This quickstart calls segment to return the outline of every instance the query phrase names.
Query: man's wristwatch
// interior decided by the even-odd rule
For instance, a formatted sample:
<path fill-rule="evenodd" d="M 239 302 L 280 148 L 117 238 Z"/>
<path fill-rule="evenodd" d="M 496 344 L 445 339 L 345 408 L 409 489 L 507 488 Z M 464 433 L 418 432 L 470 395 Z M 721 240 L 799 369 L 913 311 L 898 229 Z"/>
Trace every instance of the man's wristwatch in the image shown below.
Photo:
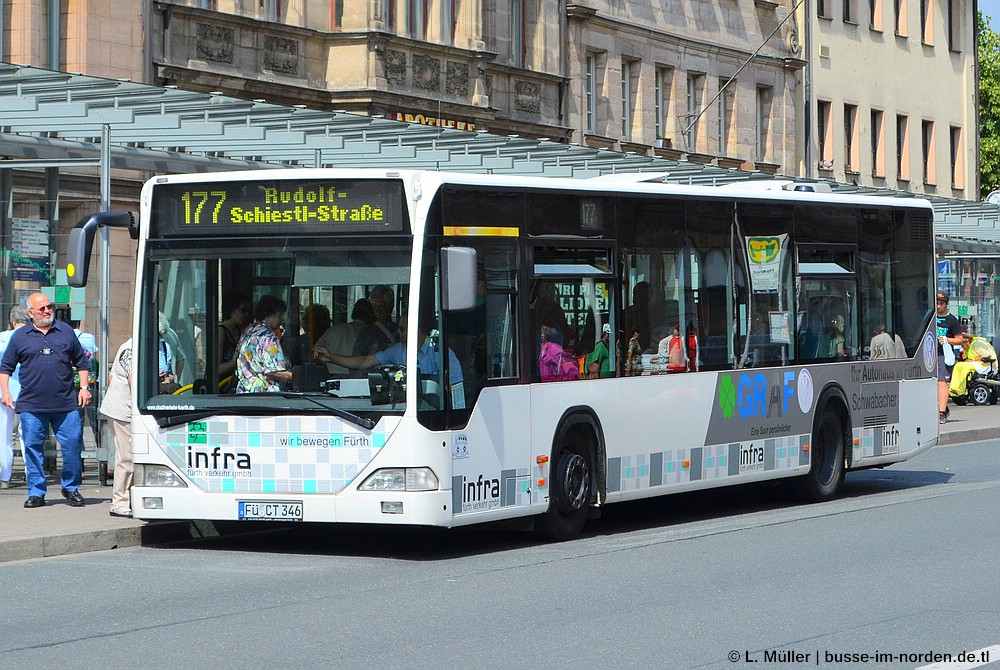
<path fill-rule="evenodd" d="M 88 390 L 89 392 L 89 385 L 81 385 L 80 388 L 80 390 Z"/>

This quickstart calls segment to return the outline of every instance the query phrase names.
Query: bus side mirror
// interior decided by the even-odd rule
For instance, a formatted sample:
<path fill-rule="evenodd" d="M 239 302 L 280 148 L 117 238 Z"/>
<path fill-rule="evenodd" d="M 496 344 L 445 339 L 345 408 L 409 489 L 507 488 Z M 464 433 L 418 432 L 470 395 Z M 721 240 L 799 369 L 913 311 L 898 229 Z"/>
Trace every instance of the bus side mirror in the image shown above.
<path fill-rule="evenodd" d="M 70 232 L 68 243 L 66 268 L 68 284 L 72 287 L 82 287 L 86 285 L 89 272 L 89 267 L 95 233 L 100 226 L 121 227 L 128 228 L 132 239 L 138 239 L 137 216 L 131 212 L 100 212 L 81 219 Z"/>
<path fill-rule="evenodd" d="M 458 311 L 469 310 L 475 307 L 477 295 L 477 257 L 475 249 L 466 247 L 443 247 L 441 251 L 442 301 L 443 309 L 449 311 Z"/>

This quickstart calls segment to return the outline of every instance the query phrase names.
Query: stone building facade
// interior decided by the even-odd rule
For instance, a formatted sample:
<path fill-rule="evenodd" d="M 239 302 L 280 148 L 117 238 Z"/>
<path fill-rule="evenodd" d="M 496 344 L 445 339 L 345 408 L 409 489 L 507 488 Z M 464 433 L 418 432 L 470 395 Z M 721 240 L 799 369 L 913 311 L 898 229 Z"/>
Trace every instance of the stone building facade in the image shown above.
<path fill-rule="evenodd" d="M 338 0 L 332 3 L 306 0 L 259 2 L 181 0 L 153 4 L 149 54 L 157 83 L 290 104 L 302 104 L 459 128 L 574 142 L 602 148 L 667 155 L 720 164 L 794 173 L 800 160 L 796 152 L 797 111 L 802 107 L 796 19 L 785 1 L 694 0 L 685 3 L 518 0 L 510 3 L 499 0 Z"/>
<path fill-rule="evenodd" d="M 978 112 L 976 73 L 975 3 L 970 0 L 867 0 L 811 0 L 810 25 L 805 81 L 811 93 L 809 136 L 802 139 L 806 161 L 801 176 L 827 178 L 839 182 L 975 201 L 979 199 Z"/>

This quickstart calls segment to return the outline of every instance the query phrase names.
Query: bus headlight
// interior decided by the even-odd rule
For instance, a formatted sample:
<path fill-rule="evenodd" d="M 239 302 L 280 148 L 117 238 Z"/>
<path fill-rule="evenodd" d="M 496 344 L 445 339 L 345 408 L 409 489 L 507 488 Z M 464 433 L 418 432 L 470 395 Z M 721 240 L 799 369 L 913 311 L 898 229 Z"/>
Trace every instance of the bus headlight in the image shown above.
<path fill-rule="evenodd" d="M 134 467 L 134 478 L 135 486 L 154 487 L 186 487 L 187 485 L 179 475 L 167 466 L 151 464 L 136 464 Z"/>
<path fill-rule="evenodd" d="M 376 471 L 365 480 L 358 488 L 362 491 L 424 491 L 439 490 L 439 480 L 429 467 L 418 467 L 416 468 L 383 468 Z"/>

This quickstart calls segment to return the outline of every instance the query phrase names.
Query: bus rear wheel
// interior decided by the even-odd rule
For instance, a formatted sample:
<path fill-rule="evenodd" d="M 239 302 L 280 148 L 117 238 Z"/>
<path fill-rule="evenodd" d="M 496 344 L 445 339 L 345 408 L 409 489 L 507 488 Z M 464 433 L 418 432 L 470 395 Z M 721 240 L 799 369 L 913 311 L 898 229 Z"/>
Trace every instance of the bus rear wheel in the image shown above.
<path fill-rule="evenodd" d="M 536 529 L 546 538 L 557 541 L 562 541 L 574 538 L 581 532 L 588 516 L 592 475 L 592 468 L 588 451 L 585 446 L 572 444 L 563 444 L 553 460 L 553 466 L 550 474 L 549 505 L 547 512 L 537 520 Z"/>
<path fill-rule="evenodd" d="M 840 413 L 832 405 L 827 405 L 817 417 L 812 436 L 810 472 L 793 480 L 794 491 L 799 498 L 807 502 L 819 502 L 829 500 L 835 496 L 845 474 L 845 455 L 850 436 L 846 429 Z"/>

